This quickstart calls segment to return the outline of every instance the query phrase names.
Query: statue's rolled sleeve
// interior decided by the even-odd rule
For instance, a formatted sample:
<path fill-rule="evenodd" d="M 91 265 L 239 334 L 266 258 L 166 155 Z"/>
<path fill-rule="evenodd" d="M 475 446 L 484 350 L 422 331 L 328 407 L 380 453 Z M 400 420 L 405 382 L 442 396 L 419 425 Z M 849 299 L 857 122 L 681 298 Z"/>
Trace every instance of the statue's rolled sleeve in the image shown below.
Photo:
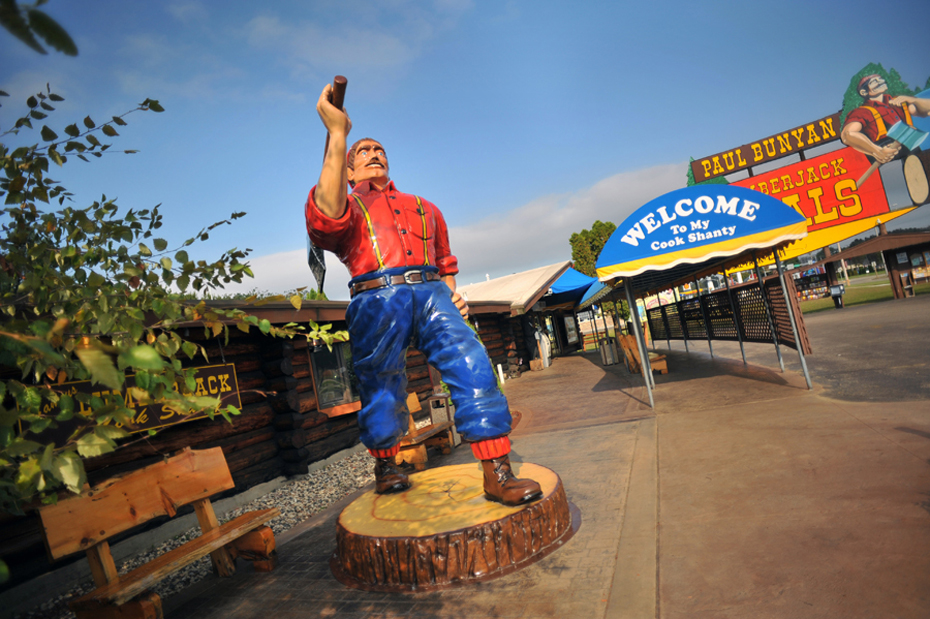
<path fill-rule="evenodd" d="M 349 206 L 348 201 L 343 215 L 338 218 L 332 218 L 323 213 L 317 205 L 314 198 L 316 187 L 315 185 L 309 193 L 305 206 L 305 216 L 308 234 L 315 245 L 323 249 L 338 253 L 337 249 L 341 241 L 351 234 L 355 227 L 352 210 Z"/>
<path fill-rule="evenodd" d="M 440 276 L 454 276 L 459 272 L 457 258 L 452 254 L 449 242 L 447 225 L 439 209 L 434 207 L 433 210 L 436 226 L 436 236 L 435 240 L 436 262 L 440 272 Z"/>

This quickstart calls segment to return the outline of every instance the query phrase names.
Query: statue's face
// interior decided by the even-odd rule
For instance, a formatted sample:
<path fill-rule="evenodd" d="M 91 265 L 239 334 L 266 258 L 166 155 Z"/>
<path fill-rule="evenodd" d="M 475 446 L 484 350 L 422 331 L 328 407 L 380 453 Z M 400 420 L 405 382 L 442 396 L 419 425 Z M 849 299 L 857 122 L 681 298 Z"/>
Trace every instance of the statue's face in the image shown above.
<path fill-rule="evenodd" d="M 871 78 L 867 84 L 867 89 L 863 88 L 861 92 L 866 92 L 864 96 L 873 97 L 877 96 L 887 91 L 887 85 L 884 79 L 878 76 Z"/>
<path fill-rule="evenodd" d="M 356 151 L 353 168 L 348 169 L 348 179 L 355 184 L 367 180 L 382 186 L 389 181 L 389 169 L 386 154 L 380 143 L 372 140 L 367 140 L 360 143 Z"/>

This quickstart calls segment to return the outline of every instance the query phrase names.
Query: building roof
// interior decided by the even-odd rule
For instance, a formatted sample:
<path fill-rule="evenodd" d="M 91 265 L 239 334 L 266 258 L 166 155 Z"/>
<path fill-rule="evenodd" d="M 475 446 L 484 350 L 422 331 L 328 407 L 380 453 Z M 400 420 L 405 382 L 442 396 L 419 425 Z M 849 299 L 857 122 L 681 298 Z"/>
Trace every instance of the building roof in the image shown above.
<path fill-rule="evenodd" d="M 884 251 L 894 250 L 906 247 L 930 243 L 930 232 L 923 233 L 887 234 L 876 236 L 824 259 L 812 265 L 802 267 L 806 269 L 845 259 L 850 259 Z"/>
<path fill-rule="evenodd" d="M 511 315 L 519 315 L 527 312 L 548 292 L 550 288 L 572 264 L 568 261 L 558 263 L 486 281 L 457 287 L 458 291 L 466 296 L 470 307 L 485 304 L 494 304 L 505 302 L 509 304 Z"/>

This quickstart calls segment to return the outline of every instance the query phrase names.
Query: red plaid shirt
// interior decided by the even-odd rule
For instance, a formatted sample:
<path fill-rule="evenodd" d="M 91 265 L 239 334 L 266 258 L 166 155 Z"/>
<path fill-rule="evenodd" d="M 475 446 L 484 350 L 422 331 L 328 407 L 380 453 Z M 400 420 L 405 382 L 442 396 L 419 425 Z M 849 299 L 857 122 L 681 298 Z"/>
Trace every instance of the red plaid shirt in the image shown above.
<path fill-rule="evenodd" d="M 844 126 L 852 122 L 859 122 L 862 126 L 862 132 L 874 142 L 884 137 L 890 127 L 899 121 L 907 122 L 908 116 L 901 106 L 894 106 L 887 104 L 893 97 L 883 94 L 881 102 L 870 101 L 851 111 L 844 122 Z M 884 131 L 880 131 L 873 113 L 868 108 L 870 107 L 878 111 L 885 125 Z"/>
<path fill-rule="evenodd" d="M 457 259 L 450 252 L 447 227 L 440 211 L 435 205 L 414 195 L 398 192 L 392 180 L 380 191 L 368 181 L 363 181 L 348 195 L 345 213 L 338 219 L 330 218 L 320 211 L 314 200 L 315 187 L 310 191 L 305 207 L 307 229 L 314 244 L 337 255 L 353 277 L 388 268 L 400 267 L 437 266 L 441 276 L 458 274 Z"/>

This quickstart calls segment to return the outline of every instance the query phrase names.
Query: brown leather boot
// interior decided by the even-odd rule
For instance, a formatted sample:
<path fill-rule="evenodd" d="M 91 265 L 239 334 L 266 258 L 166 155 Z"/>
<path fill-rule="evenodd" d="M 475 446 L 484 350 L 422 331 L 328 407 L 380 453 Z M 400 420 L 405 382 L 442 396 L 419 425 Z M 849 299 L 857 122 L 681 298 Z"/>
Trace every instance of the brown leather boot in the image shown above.
<path fill-rule="evenodd" d="M 512 471 L 508 454 L 498 458 L 481 461 L 484 473 L 484 490 L 486 499 L 510 506 L 516 506 L 536 500 L 542 496 L 541 486 L 533 480 L 516 478 Z"/>
<path fill-rule="evenodd" d="M 376 488 L 376 493 L 381 494 L 387 494 L 400 492 L 409 488 L 411 484 L 408 477 L 396 464 L 393 457 L 387 458 L 376 458 L 375 468 Z"/>

